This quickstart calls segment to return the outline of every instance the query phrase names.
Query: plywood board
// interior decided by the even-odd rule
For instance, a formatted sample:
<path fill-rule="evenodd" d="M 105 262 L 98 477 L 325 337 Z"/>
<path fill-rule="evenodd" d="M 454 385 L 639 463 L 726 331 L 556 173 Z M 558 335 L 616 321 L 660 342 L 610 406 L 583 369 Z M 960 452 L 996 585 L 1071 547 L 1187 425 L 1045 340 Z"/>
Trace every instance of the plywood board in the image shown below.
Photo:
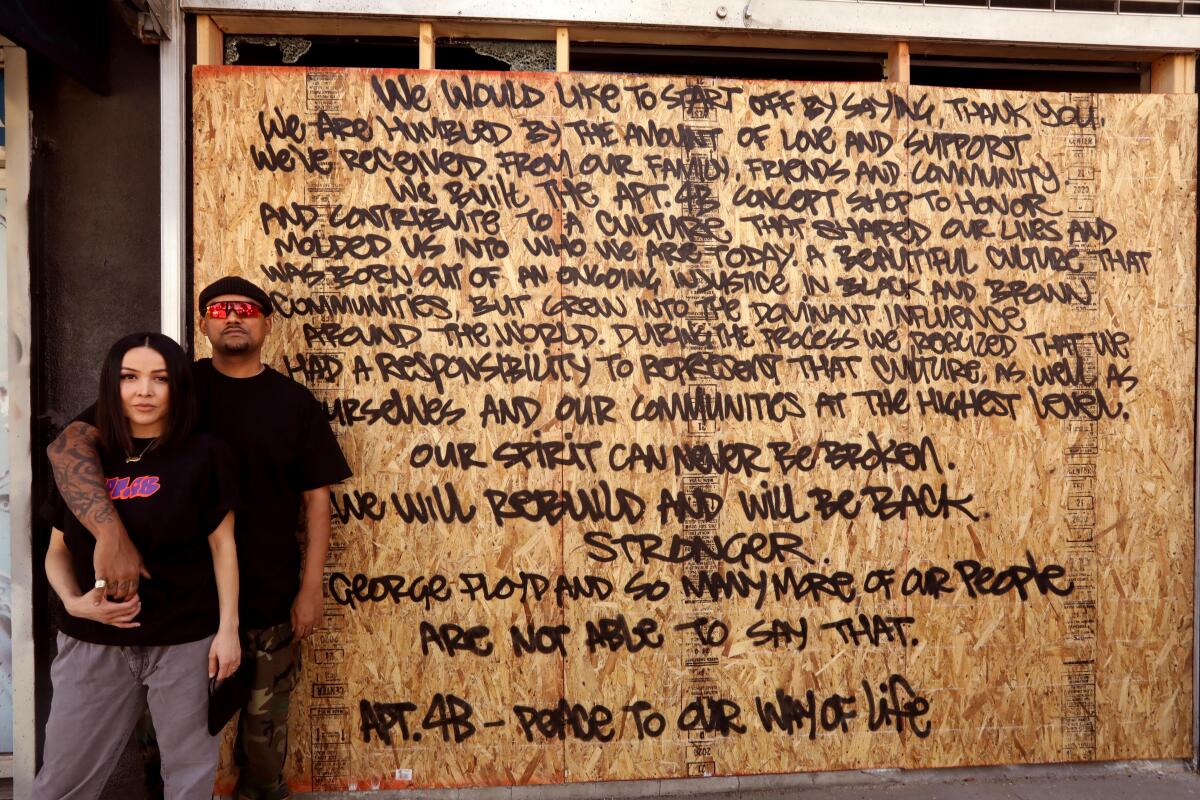
<path fill-rule="evenodd" d="M 357 476 L 337 491 L 325 623 L 304 647 L 305 670 L 291 710 L 290 776 L 296 789 L 475 786 L 841 769 L 1186 757 L 1191 752 L 1196 105 L 1186 97 L 1006 93 L 874 84 L 806 84 L 630 76 L 201 67 L 194 72 L 195 285 L 234 271 L 263 285 L 280 309 L 267 357 L 322 399 Z"/>

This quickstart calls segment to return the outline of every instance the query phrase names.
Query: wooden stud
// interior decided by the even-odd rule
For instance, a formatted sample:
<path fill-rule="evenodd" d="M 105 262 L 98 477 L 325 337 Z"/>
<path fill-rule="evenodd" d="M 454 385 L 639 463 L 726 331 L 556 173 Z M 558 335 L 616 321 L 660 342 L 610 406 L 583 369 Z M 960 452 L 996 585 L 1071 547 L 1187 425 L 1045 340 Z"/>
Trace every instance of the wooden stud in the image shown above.
<path fill-rule="evenodd" d="M 887 53 L 889 43 L 876 37 L 799 36 L 756 29 L 747 31 L 674 29 L 654 27 L 571 25 L 571 36 L 574 41 L 601 44 L 649 45 L 679 47 L 716 47 L 871 53 Z M 361 16 L 337 16 L 306 14 L 258 14 L 248 15 L 221 14 L 213 16 L 226 34 L 373 36 L 416 37 L 420 24 L 411 20 Z M 924 41 L 920 47 L 923 54 L 942 57 L 1021 58 L 1025 60 L 1072 60 L 1102 62 L 1149 62 L 1150 56 L 1143 52 L 1113 49 L 1082 48 L 1020 47 L 961 41 Z M 474 38 L 543 41 L 554 39 L 557 27 L 540 23 L 493 22 L 448 18 L 435 21 L 441 37 L 468 39 Z"/>
<path fill-rule="evenodd" d="M 1154 93 L 1195 93 L 1196 89 L 1195 83 L 1196 55 L 1192 53 L 1181 53 L 1162 56 L 1151 63 L 1150 68 L 1149 92 Z"/>
<path fill-rule="evenodd" d="M 556 68 L 557 72 L 570 72 L 570 42 L 569 29 L 566 27 L 558 27 L 556 31 Z"/>
<path fill-rule="evenodd" d="M 908 41 L 896 41 L 889 46 L 885 68 L 885 81 L 903 84 L 910 84 L 910 53 Z"/>
<path fill-rule="evenodd" d="M 432 23 L 426 22 L 421 22 L 419 28 L 419 69 L 426 70 L 430 70 L 435 69 L 435 42 Z"/>
<path fill-rule="evenodd" d="M 210 15 L 199 15 L 196 19 L 196 64 L 201 65 L 223 65 L 223 32 Z"/>

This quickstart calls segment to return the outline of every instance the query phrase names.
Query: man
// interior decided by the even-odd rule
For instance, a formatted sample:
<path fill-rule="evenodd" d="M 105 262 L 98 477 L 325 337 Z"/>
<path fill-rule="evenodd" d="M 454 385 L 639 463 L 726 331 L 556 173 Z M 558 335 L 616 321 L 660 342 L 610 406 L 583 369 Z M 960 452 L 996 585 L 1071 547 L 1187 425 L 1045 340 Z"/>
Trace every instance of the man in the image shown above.
<path fill-rule="evenodd" d="M 254 661 L 253 692 L 241 715 L 236 753 L 241 770 L 236 795 L 239 800 L 277 800 L 291 796 L 281 774 L 286 754 L 286 725 L 289 696 L 298 672 L 293 642 L 310 634 L 321 620 L 323 571 L 330 533 L 330 486 L 352 475 L 319 404 L 307 389 L 262 363 L 261 350 L 271 327 L 271 301 L 264 291 L 246 279 L 225 276 L 199 293 L 200 329 L 212 344 L 213 356 L 194 363 L 200 427 L 226 441 L 238 459 L 241 506 L 236 515 L 236 537 L 241 578 L 240 621 L 247 647 L 242 661 Z M 105 580 L 114 600 L 135 596 L 140 579 L 152 580 L 110 503 L 96 451 L 96 429 L 82 419 L 72 422 L 49 449 L 56 481 L 68 506 L 97 539 L 94 561 L 96 578 Z M 296 532 L 302 507 L 307 536 L 302 575 Z"/>

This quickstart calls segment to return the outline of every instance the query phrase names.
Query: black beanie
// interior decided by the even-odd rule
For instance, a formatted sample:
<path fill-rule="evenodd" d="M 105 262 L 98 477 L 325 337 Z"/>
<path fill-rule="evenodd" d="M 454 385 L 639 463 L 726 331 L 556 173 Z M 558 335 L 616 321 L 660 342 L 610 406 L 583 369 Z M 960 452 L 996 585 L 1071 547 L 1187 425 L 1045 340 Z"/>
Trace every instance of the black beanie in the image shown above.
<path fill-rule="evenodd" d="M 266 293 L 256 285 L 246 279 L 236 276 L 226 276 L 215 281 L 202 290 L 199 295 L 198 302 L 199 313 L 202 317 L 208 304 L 212 298 L 224 295 L 239 295 L 249 298 L 261 306 L 265 315 L 270 315 L 273 309 L 270 299 Z"/>

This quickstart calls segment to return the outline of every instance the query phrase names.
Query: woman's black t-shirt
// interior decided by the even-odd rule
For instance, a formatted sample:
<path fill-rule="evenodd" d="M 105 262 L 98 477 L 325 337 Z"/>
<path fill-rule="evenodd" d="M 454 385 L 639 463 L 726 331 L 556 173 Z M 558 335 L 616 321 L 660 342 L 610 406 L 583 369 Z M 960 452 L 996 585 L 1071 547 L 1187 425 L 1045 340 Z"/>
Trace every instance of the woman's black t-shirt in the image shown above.
<path fill-rule="evenodd" d="M 208 434 L 195 434 L 169 450 L 152 449 L 135 462 L 127 463 L 125 456 L 102 456 L 101 460 L 113 504 L 152 578 L 141 578 L 138 594 L 141 600 L 140 627 L 124 629 L 63 614 L 60 627 L 64 634 L 92 643 L 123 646 L 164 646 L 200 640 L 216 632 L 219 622 L 219 609 L 214 570 L 208 538 L 229 510 L 237 506 L 237 467 L 227 445 Z M 96 539 L 71 513 L 55 487 L 47 503 L 48 520 L 64 534 L 78 585 L 84 593 L 94 586 L 93 557 Z M 142 451 L 151 440 L 134 439 L 135 454 Z"/>

